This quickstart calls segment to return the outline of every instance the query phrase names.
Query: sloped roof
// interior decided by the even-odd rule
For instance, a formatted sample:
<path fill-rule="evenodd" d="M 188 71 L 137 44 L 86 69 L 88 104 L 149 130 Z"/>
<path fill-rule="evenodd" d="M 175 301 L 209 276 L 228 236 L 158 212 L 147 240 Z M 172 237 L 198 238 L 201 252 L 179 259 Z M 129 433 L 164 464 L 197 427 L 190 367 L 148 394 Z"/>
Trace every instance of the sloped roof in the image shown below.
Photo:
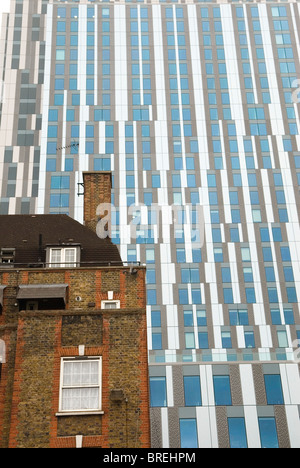
<path fill-rule="evenodd" d="M 53 215 L 0 215 L 0 249 L 5 248 L 12 248 L 16 250 L 15 263 L 17 264 L 36 263 L 40 257 L 42 262 L 46 262 L 46 252 L 45 250 L 47 245 L 61 245 L 80 244 L 81 248 L 81 263 L 86 263 L 85 267 L 91 262 L 90 266 L 113 264 L 120 264 L 122 263 L 119 251 L 109 238 L 105 239 L 101 239 L 91 230 L 68 216 L 63 214 Z"/>

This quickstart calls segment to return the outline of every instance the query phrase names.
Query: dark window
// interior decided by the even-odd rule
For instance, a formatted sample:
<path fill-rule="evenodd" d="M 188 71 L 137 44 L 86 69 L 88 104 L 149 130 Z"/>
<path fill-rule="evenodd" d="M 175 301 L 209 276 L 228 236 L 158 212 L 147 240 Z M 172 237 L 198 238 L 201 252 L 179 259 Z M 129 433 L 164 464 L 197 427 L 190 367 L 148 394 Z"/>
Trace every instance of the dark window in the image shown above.
<path fill-rule="evenodd" d="M 0 262 L 2 265 L 3 266 L 10 266 L 14 263 L 15 259 L 15 249 L 13 248 L 2 248 L 0 254 Z"/>

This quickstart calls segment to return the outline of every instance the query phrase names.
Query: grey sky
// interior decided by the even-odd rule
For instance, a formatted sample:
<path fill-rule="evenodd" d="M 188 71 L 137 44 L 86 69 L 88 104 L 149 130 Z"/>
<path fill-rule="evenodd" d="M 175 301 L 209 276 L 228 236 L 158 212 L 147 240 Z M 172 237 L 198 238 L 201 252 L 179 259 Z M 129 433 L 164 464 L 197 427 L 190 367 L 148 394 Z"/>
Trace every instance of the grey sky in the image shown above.
<path fill-rule="evenodd" d="M 10 0 L 0 0 L 0 14 L 2 14 L 4 12 L 8 12 L 10 8 Z"/>

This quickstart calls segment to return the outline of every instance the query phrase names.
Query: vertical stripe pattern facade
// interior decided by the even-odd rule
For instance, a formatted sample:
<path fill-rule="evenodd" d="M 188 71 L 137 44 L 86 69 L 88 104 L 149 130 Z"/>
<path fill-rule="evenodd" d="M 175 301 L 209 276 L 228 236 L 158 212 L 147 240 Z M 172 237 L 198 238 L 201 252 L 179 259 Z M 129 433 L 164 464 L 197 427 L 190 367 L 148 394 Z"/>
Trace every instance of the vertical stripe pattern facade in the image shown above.
<path fill-rule="evenodd" d="M 65 213 L 83 222 L 83 199 L 80 195 L 83 171 L 113 171 L 113 241 L 118 245 L 124 261 L 147 264 L 147 309 L 151 404 L 152 447 L 300 447 L 299 410 L 300 406 L 299 369 L 300 320 L 299 315 L 300 285 L 300 122 L 299 118 L 300 72 L 300 4 L 296 2 L 274 2 L 122 1 L 45 1 L 13 0 L 10 14 L 4 15 L 1 35 L 0 68 L 2 83 L 0 139 L 0 214 Z"/>

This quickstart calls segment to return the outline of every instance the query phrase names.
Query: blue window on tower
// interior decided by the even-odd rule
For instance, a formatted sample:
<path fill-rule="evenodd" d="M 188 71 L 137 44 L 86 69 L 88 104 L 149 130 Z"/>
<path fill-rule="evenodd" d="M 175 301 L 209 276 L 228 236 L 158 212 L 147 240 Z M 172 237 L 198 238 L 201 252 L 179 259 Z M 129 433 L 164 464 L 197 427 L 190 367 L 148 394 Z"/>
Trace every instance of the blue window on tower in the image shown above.
<path fill-rule="evenodd" d="M 172 184 L 173 188 L 180 188 L 181 186 L 181 178 L 180 174 L 176 174 L 172 175 Z"/>
<path fill-rule="evenodd" d="M 152 204 L 153 200 L 153 194 L 151 193 L 144 193 L 144 203 L 146 206 L 150 206 Z"/>
<path fill-rule="evenodd" d="M 78 138 L 79 136 L 79 127 L 80 129 L 79 125 L 72 125 L 71 128 L 71 137 L 74 138 Z"/>
<path fill-rule="evenodd" d="M 166 379 L 166 377 L 150 377 L 150 403 L 151 407 L 166 407 L 167 405 Z"/>
<path fill-rule="evenodd" d="M 66 116 L 66 120 L 67 122 L 71 122 L 75 120 L 75 113 L 74 109 L 67 109 Z"/>
<path fill-rule="evenodd" d="M 85 153 L 88 154 L 94 154 L 94 142 L 92 141 L 86 141 L 85 148 Z"/>
<path fill-rule="evenodd" d="M 160 176 L 159 174 L 157 175 L 152 175 L 152 187 L 155 188 L 160 188 L 161 186 Z"/>
<path fill-rule="evenodd" d="M 94 49 L 90 48 L 91 49 L 87 49 L 87 55 L 86 57 L 88 61 L 93 61 L 94 59 Z M 78 56 L 77 50 L 76 49 L 72 55 L 71 60 L 77 60 L 77 56 Z M 73 50 L 69 51 L 72 52 L 72 51 Z M 71 53 L 70 54 L 71 56 Z"/>
<path fill-rule="evenodd" d="M 281 325 L 282 323 L 281 319 L 280 310 L 278 309 L 271 309 L 271 316 L 272 324 L 275 325 Z"/>
<path fill-rule="evenodd" d="M 209 201 L 210 205 L 218 205 L 218 196 L 217 192 L 209 192 Z"/>
<path fill-rule="evenodd" d="M 278 208 L 279 222 L 282 223 L 287 223 L 289 222 L 288 213 L 286 208 L 280 208 L 279 210 Z"/>
<path fill-rule="evenodd" d="M 90 64 L 88 63 L 86 67 L 87 76 L 88 75 L 94 75 L 94 64 Z"/>
<path fill-rule="evenodd" d="M 180 248 L 176 249 L 177 264 L 178 263 L 184 263 L 186 262 L 186 258 L 185 249 L 181 249 Z"/>
<path fill-rule="evenodd" d="M 147 304 L 150 305 L 156 305 L 157 303 L 157 297 L 156 290 L 154 289 L 149 289 L 151 290 L 147 290 Z"/>
<path fill-rule="evenodd" d="M 223 288 L 224 302 L 226 304 L 230 304 L 234 303 L 233 297 L 233 293 L 232 288 Z"/>
<path fill-rule="evenodd" d="M 86 89 L 89 90 L 94 90 L 94 79 L 88 78 L 86 80 Z M 105 89 L 107 88 L 102 88 Z"/>
<path fill-rule="evenodd" d="M 228 267 L 222 267 L 221 271 L 222 275 L 222 282 L 225 283 L 231 283 L 231 275 L 230 268 Z"/>
<path fill-rule="evenodd" d="M 220 219 L 219 210 L 212 210 L 210 211 L 211 219 L 211 223 L 214 224 L 218 224 L 220 223 Z"/>
<path fill-rule="evenodd" d="M 151 158 L 143 158 L 143 170 L 148 171 L 150 171 L 152 167 L 151 160 Z"/>
<path fill-rule="evenodd" d="M 154 350 L 158 350 L 162 349 L 162 336 L 161 332 L 153 332 L 152 335 L 152 349 Z"/>
<path fill-rule="evenodd" d="M 272 251 L 270 247 L 263 247 L 262 252 L 263 250 L 263 256 L 264 262 L 272 262 L 273 260 Z"/>
<path fill-rule="evenodd" d="M 70 187 L 70 177 L 68 176 L 52 176 L 51 179 L 51 189 L 69 189 Z"/>
<path fill-rule="evenodd" d="M 226 375 L 214 375 L 213 378 L 214 389 L 215 399 L 216 406 L 231 406 L 232 404 L 231 392 L 230 383 L 230 377 Z"/>
<path fill-rule="evenodd" d="M 214 259 L 216 263 L 222 263 L 223 261 L 223 252 L 222 248 L 214 248 Z"/>
<path fill-rule="evenodd" d="M 230 349 L 232 348 L 232 344 L 231 335 L 230 331 L 222 331 L 221 333 L 222 347 L 225 349 Z"/>
<path fill-rule="evenodd" d="M 161 312 L 156 310 L 155 310 L 151 312 L 151 323 L 152 327 L 161 327 Z"/>
<path fill-rule="evenodd" d="M 199 289 L 192 289 L 192 303 L 195 304 L 202 304 L 201 290 Z"/>
<path fill-rule="evenodd" d="M 127 175 L 126 178 L 126 187 L 129 188 L 135 188 L 135 176 L 133 175 Z"/>
<path fill-rule="evenodd" d="M 283 181 L 281 173 L 275 173 L 273 174 L 274 182 L 275 186 L 283 186 Z"/>
<path fill-rule="evenodd" d="M 230 191 L 229 194 L 230 200 L 230 204 L 233 205 L 239 205 L 238 192 L 234 191 Z"/>
<path fill-rule="evenodd" d="M 69 195 L 67 194 L 51 194 L 50 197 L 50 208 L 60 208 L 69 207 Z"/>
<path fill-rule="evenodd" d="M 137 256 L 136 249 L 134 248 L 128 248 L 127 253 L 127 258 L 128 262 L 136 262 L 137 260 Z"/>
<path fill-rule="evenodd" d="M 277 288 L 275 287 L 270 287 L 268 288 L 268 292 L 269 302 L 272 303 L 277 303 L 279 302 Z"/>
<path fill-rule="evenodd" d="M 56 125 L 49 125 L 48 128 L 48 138 L 57 138 L 57 136 L 58 126 Z"/>
<path fill-rule="evenodd" d="M 150 141 L 143 141 L 142 144 L 142 153 L 145 154 L 150 154 L 151 152 L 151 146 Z"/>
<path fill-rule="evenodd" d="M 265 271 L 266 277 L 267 282 L 274 282 L 276 281 L 275 276 L 275 272 L 273 267 L 265 267 Z"/>
<path fill-rule="evenodd" d="M 198 376 L 185 376 L 183 377 L 184 383 L 185 406 L 201 406 L 202 404 L 201 398 L 200 377 Z"/>
<path fill-rule="evenodd" d="M 294 287 L 287 287 L 286 290 L 287 291 L 288 303 L 297 303 L 298 301 L 297 297 L 296 288 Z"/>
<path fill-rule="evenodd" d="M 249 325 L 248 311 L 246 310 L 229 310 L 230 325 L 234 326 L 239 325 Z"/>
<path fill-rule="evenodd" d="M 195 175 L 191 174 L 187 174 L 187 186 L 190 188 L 195 188 L 196 186 L 196 179 Z"/>
<path fill-rule="evenodd" d="M 246 431 L 245 420 L 244 418 L 240 418 L 237 417 L 233 418 L 228 418 L 228 425 L 230 444 L 230 448 L 248 448 Z"/>
<path fill-rule="evenodd" d="M 54 109 L 52 110 L 50 109 L 49 111 L 48 120 L 52 122 L 57 122 L 58 120 L 58 110 Z"/>
<path fill-rule="evenodd" d="M 281 377 L 279 374 L 273 375 L 266 374 L 265 376 L 264 374 L 265 387 L 268 405 L 282 405 L 284 404 L 284 400 L 281 381 Z"/>
<path fill-rule="evenodd" d="M 66 158 L 65 161 L 65 171 L 68 172 L 72 172 L 74 169 L 74 160 L 70 158 Z"/>
<path fill-rule="evenodd" d="M 47 142 L 47 154 L 50 155 L 55 155 L 57 152 L 56 146 L 57 148 L 56 142 Z"/>
<path fill-rule="evenodd" d="M 78 8 L 74 7 L 75 8 L 71 8 L 71 18 L 78 18 L 78 13 L 79 15 Z"/>
<path fill-rule="evenodd" d="M 284 309 L 285 324 L 290 325 L 295 324 L 295 320 L 294 316 L 293 309 Z"/>
<path fill-rule="evenodd" d="M 181 272 L 181 279 L 182 283 L 199 283 L 200 279 L 199 270 L 197 269 L 191 269 L 187 268 L 189 269 L 182 269 Z"/>
<path fill-rule="evenodd" d="M 69 74 L 72 75 L 77 75 L 77 73 L 78 69 L 77 64 L 70 64 L 69 69 Z"/>
<path fill-rule="evenodd" d="M 179 303 L 183 305 L 185 304 L 189 304 L 188 294 L 188 290 L 186 289 L 179 289 Z"/>
<path fill-rule="evenodd" d="M 237 224 L 241 222 L 240 210 L 238 209 L 232 209 L 231 211 L 232 219 L 232 223 Z"/>
<path fill-rule="evenodd" d="M 55 90 L 63 90 L 64 88 L 64 79 L 55 79 Z"/>
<path fill-rule="evenodd" d="M 270 242 L 270 238 L 269 229 L 267 228 L 262 228 L 260 229 L 260 233 L 261 241 L 264 242 Z"/>
<path fill-rule="evenodd" d="M 70 45 L 73 46 L 78 46 L 78 36 L 76 35 L 71 35 L 70 38 Z"/>
<path fill-rule="evenodd" d="M 56 93 L 55 95 L 54 93 L 54 105 L 57 106 L 62 106 L 64 103 L 64 96 L 65 95 Z"/>
<path fill-rule="evenodd" d="M 56 39 L 56 45 L 59 46 L 64 46 L 66 42 L 66 38 L 65 35 L 59 35 L 61 36 L 57 36 Z"/>
<path fill-rule="evenodd" d="M 271 417 L 262 417 L 258 418 L 260 434 L 262 448 L 279 448 L 277 430 L 275 418 Z"/>
<path fill-rule="evenodd" d="M 246 298 L 247 304 L 251 304 L 256 303 L 256 299 L 255 288 L 245 288 Z"/>
<path fill-rule="evenodd" d="M 185 327 L 192 327 L 194 324 L 193 311 L 191 310 L 184 310 L 183 313 L 183 322 Z"/>
<path fill-rule="evenodd" d="M 56 159 L 47 159 L 46 164 L 46 171 L 49 172 L 55 172 L 56 170 Z"/>
<path fill-rule="evenodd" d="M 65 18 L 66 16 L 66 8 L 62 7 L 58 7 L 57 12 L 57 16 L 61 18 Z"/>
<path fill-rule="evenodd" d="M 244 267 L 243 269 L 244 277 L 244 281 L 247 282 L 253 283 L 254 282 L 253 273 L 252 267 Z"/>
<path fill-rule="evenodd" d="M 71 21 L 71 32 L 78 32 L 78 22 L 76 21 Z"/>
<path fill-rule="evenodd" d="M 55 74 L 58 75 L 64 75 L 65 73 L 65 65 L 63 64 L 56 64 L 55 69 Z"/>
<path fill-rule="evenodd" d="M 245 343 L 245 347 L 248 348 L 255 348 L 255 341 L 254 332 L 252 331 L 245 331 L 244 333 Z"/>
<path fill-rule="evenodd" d="M 287 262 L 291 261 L 291 259 L 290 250 L 288 246 L 285 246 L 280 248 L 281 252 L 282 261 L 287 261 Z"/>
<path fill-rule="evenodd" d="M 180 426 L 180 444 L 181 448 L 198 448 L 198 447 L 197 424 L 196 419 L 181 419 L 179 420 Z"/>
<path fill-rule="evenodd" d="M 94 136 L 94 125 L 88 125 L 87 123 L 86 128 L 86 137 L 89 138 L 93 138 Z"/>
<path fill-rule="evenodd" d="M 208 332 L 198 332 L 199 349 L 209 349 L 209 343 L 208 336 Z"/>

